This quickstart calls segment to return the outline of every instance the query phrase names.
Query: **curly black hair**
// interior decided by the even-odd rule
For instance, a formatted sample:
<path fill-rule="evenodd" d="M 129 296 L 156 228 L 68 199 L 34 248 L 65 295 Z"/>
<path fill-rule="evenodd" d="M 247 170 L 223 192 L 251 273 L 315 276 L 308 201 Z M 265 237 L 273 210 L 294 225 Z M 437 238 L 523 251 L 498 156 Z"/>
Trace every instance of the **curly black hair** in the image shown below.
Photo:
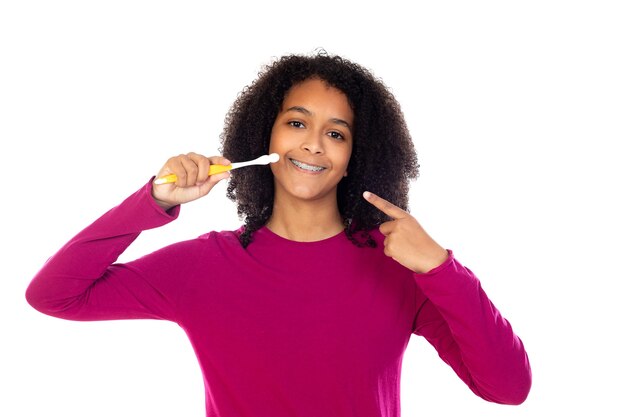
<path fill-rule="evenodd" d="M 323 50 L 311 55 L 288 55 L 279 58 L 262 68 L 257 79 L 241 91 L 226 116 L 224 129 L 220 136 L 222 154 L 231 161 L 249 160 L 268 153 L 271 131 L 286 94 L 292 86 L 312 78 L 320 79 L 345 94 L 354 113 L 353 148 L 348 167 L 349 175 L 339 182 L 337 192 L 338 209 L 344 221 L 346 235 L 357 246 L 376 246 L 368 231 L 387 220 L 387 216 L 362 198 L 362 193 L 368 190 L 407 210 L 409 181 L 418 177 L 419 169 L 416 152 L 399 104 L 384 83 L 365 68 L 342 57 L 329 55 Z M 242 170 L 233 171 L 227 189 L 227 197 L 237 203 L 238 216 L 246 222 L 239 238 L 244 249 L 252 240 L 252 234 L 267 223 L 273 211 L 274 182 L 270 167 L 257 166 Z"/>

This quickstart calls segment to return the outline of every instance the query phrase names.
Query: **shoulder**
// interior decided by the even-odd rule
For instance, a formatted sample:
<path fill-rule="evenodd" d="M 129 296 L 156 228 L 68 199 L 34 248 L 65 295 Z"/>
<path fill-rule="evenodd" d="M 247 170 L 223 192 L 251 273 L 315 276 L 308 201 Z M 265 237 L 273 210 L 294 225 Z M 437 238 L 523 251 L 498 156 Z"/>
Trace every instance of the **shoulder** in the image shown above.
<path fill-rule="evenodd" d="M 194 238 L 187 239 L 175 242 L 162 247 L 155 252 L 162 256 L 166 256 L 174 261 L 178 256 L 188 260 L 191 256 L 197 260 L 206 259 L 204 255 L 208 253 L 227 253 L 241 248 L 238 238 L 237 231 L 210 231 Z M 215 250 L 220 248 L 220 252 Z"/>
<path fill-rule="evenodd" d="M 240 246 L 239 237 L 243 230 L 243 226 L 238 229 L 227 231 L 211 231 L 207 233 L 201 235 L 195 240 L 201 243 L 209 244 L 228 245 L 236 245 Z"/>
<path fill-rule="evenodd" d="M 162 248 L 157 251 L 161 259 L 176 265 L 180 265 L 181 260 L 190 265 L 203 265 L 207 263 L 218 264 L 240 257 L 243 249 L 239 242 L 236 231 L 210 231 L 194 238 L 180 241 L 173 243 Z"/>

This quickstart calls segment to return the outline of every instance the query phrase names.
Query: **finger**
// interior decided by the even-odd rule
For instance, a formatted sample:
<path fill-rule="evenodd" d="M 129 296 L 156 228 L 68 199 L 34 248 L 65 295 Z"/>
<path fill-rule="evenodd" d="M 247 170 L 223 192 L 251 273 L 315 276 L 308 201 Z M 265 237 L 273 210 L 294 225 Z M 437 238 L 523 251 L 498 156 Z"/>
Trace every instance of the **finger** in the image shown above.
<path fill-rule="evenodd" d="M 211 156 L 213 157 L 209 157 L 210 164 L 212 165 L 216 164 L 221 165 L 230 165 L 231 163 L 232 162 L 228 159 L 222 156 Z"/>
<path fill-rule="evenodd" d="M 199 193 L 203 196 L 209 193 L 214 186 L 221 180 L 226 179 L 230 177 L 230 172 L 226 172 L 217 174 L 210 176 L 208 180 L 198 185 L 199 189 Z"/>
<path fill-rule="evenodd" d="M 198 176 L 199 170 L 198 166 L 195 161 L 191 159 L 188 155 L 185 155 L 180 158 L 180 161 L 184 169 L 185 173 L 185 179 L 178 177 L 176 184 L 177 186 L 184 187 L 188 187 L 196 185 L 198 181 Z"/>
<path fill-rule="evenodd" d="M 217 176 L 213 176 L 209 179 L 209 169 L 210 165 L 230 165 L 231 163 L 227 158 L 220 156 L 205 157 L 203 155 L 192 152 L 187 154 L 187 157 L 193 161 L 198 167 L 198 172 L 196 178 L 196 184 L 201 184 L 210 179 L 214 184 L 225 178 L 229 178 L 229 175 Z"/>
<path fill-rule="evenodd" d="M 157 178 L 163 177 L 169 174 L 175 174 L 179 182 L 181 179 L 186 180 L 186 172 L 181 162 L 182 155 L 177 155 L 179 156 L 169 158 L 166 163 L 161 169 L 157 175 Z M 171 188 L 175 186 L 175 184 L 171 184 Z"/>
<path fill-rule="evenodd" d="M 388 236 L 393 230 L 395 228 L 396 224 L 395 220 L 391 221 L 385 222 L 379 226 L 379 230 L 384 236 Z"/>
<path fill-rule="evenodd" d="M 391 246 L 388 238 L 386 238 L 383 243 L 384 246 L 383 249 L 384 254 L 389 257 L 392 257 L 393 253 L 391 249 Z"/>
<path fill-rule="evenodd" d="M 198 170 L 196 178 L 196 184 L 205 182 L 208 178 L 208 174 L 210 163 L 209 159 L 203 155 L 192 152 L 187 154 L 188 158 L 192 160 L 196 165 Z"/>
<path fill-rule="evenodd" d="M 387 215 L 394 219 L 400 219 L 409 216 L 407 212 L 381 197 L 380 197 L 373 193 L 366 191 L 363 193 L 363 197 L 370 203 Z"/>

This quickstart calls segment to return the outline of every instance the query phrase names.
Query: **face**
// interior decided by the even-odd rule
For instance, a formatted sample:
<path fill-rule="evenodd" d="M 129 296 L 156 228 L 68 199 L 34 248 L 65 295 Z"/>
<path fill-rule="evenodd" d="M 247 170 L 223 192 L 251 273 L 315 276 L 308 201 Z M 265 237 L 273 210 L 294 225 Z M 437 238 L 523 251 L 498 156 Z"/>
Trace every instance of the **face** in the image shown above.
<path fill-rule="evenodd" d="M 336 192 L 339 181 L 346 175 L 352 149 L 353 112 L 344 93 L 318 79 L 310 79 L 292 87 L 287 93 L 272 129 L 269 153 L 279 153 L 280 159 L 277 163 L 271 164 L 275 185 L 275 201 L 285 198 L 293 198 L 301 200 L 314 200 L 325 199 L 336 202 Z"/>

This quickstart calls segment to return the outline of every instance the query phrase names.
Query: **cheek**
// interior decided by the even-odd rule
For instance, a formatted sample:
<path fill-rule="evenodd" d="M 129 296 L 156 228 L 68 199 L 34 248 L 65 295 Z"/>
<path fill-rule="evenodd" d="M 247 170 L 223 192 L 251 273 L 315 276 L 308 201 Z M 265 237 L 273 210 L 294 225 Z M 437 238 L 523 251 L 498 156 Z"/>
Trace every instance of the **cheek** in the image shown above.
<path fill-rule="evenodd" d="M 281 130 L 273 129 L 270 135 L 269 148 L 269 153 L 276 152 L 282 155 L 281 149 L 282 151 L 286 142 L 283 138 L 283 134 L 279 131 Z"/>
<path fill-rule="evenodd" d="M 270 132 L 269 147 L 271 149 L 273 149 L 277 147 L 279 140 L 276 138 L 279 136 L 277 126 L 275 122 Z"/>
<path fill-rule="evenodd" d="M 348 149 L 343 152 L 344 168 L 345 169 L 347 169 L 348 166 L 351 158 L 352 153 L 352 149 L 351 145 Z"/>

